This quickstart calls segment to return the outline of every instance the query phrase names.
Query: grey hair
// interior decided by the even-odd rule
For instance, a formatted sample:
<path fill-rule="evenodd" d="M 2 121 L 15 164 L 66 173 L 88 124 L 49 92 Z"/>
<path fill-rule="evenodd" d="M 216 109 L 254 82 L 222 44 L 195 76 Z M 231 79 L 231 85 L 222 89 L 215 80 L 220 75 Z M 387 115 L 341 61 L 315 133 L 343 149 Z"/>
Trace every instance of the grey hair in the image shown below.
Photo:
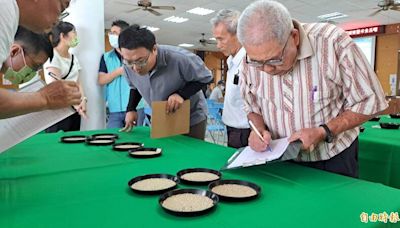
<path fill-rule="evenodd" d="M 274 40 L 282 44 L 285 42 L 289 34 L 293 28 L 292 18 L 289 12 L 285 6 L 278 2 L 270 0 L 261 0 L 253 3 L 245 9 L 240 17 L 238 24 L 238 39 L 242 45 L 259 45 L 265 42 Z"/>
<path fill-rule="evenodd" d="M 210 22 L 215 28 L 218 24 L 222 23 L 226 26 L 227 30 L 230 34 L 236 35 L 237 31 L 237 27 L 239 18 L 241 13 L 239 11 L 235 10 L 225 9 L 221 9 L 216 15 L 216 16 L 211 19 L 210 18 Z"/>

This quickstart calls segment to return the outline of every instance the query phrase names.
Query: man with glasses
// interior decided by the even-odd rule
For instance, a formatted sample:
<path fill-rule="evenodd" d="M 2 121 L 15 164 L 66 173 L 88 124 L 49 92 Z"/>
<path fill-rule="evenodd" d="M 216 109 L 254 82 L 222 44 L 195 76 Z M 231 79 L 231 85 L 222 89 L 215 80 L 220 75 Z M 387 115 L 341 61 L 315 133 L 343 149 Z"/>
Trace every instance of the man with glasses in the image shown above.
<path fill-rule="evenodd" d="M 157 45 L 154 34 L 146 28 L 139 28 L 136 26 L 132 26 L 120 33 L 119 40 L 119 44 L 124 61 L 124 65 L 125 74 L 129 80 L 131 88 L 130 97 L 125 120 L 125 126 L 124 130 L 130 131 L 134 124 L 137 118 L 136 107 L 142 96 L 149 105 L 154 101 L 167 101 L 166 113 L 170 113 L 180 108 L 184 100 L 190 99 L 190 131 L 188 136 L 200 139 L 204 139 L 207 120 L 207 108 L 205 98 L 201 88 L 212 80 L 211 72 L 206 68 L 203 61 L 196 55 L 184 49 L 176 47 L 164 45 Z"/>
<path fill-rule="evenodd" d="M 127 22 L 121 20 L 117 20 L 112 23 L 108 38 L 110 44 L 113 49 L 102 56 L 100 62 L 98 79 L 98 83 L 104 87 L 104 96 L 109 113 L 107 125 L 107 128 L 123 128 L 126 112 L 126 108 L 129 100 L 130 88 L 126 79 L 122 76 L 124 72 L 122 64 L 122 59 L 121 52 L 118 45 L 118 38 L 121 32 L 130 26 Z"/>
<path fill-rule="evenodd" d="M 53 48 L 50 41 L 46 35 L 42 34 L 37 34 L 20 26 L 17 31 L 14 42 L 10 49 L 9 56 L 3 64 L 1 68 L 0 72 L 4 74 L 4 78 L 10 81 L 14 84 L 18 84 L 25 83 L 32 79 L 36 75 L 38 70 L 42 67 L 44 62 L 46 62 L 48 58 L 53 59 Z"/>
<path fill-rule="evenodd" d="M 217 13 L 215 17 L 210 20 L 213 34 L 217 42 L 217 48 L 226 56 L 228 56 L 227 62 L 228 68 L 226 82 L 226 88 L 224 102 L 224 106 L 222 115 L 222 119 L 227 128 L 228 146 L 236 148 L 244 147 L 248 145 L 248 139 L 250 132 L 247 116 L 243 109 L 243 100 L 240 94 L 239 79 L 240 75 L 239 73 L 246 53 L 244 49 L 237 38 L 237 25 L 240 14 L 239 11 L 224 9 Z"/>
<path fill-rule="evenodd" d="M 372 117 L 384 111 L 388 106 L 381 86 L 372 68 L 361 51 L 345 31 L 331 24 L 321 23 L 301 24 L 297 21 L 292 19 L 287 9 L 281 4 L 274 1 L 262 0 L 253 3 L 245 9 L 239 20 L 238 29 L 238 36 L 247 53 L 241 85 L 242 96 L 245 100 L 245 110 L 251 120 L 262 135 L 263 141 L 252 131 L 249 137 L 249 146 L 256 151 L 265 151 L 271 140 L 284 137 L 290 137 L 289 141 L 301 140 L 303 149 L 295 160 L 301 164 L 353 177 L 358 177 L 358 126 Z"/>
<path fill-rule="evenodd" d="M 38 1 L 28 0 L 0 0 L 0 30 L 2 31 L 0 37 L 0 68 L 7 57 L 9 52 L 19 25 L 23 26 L 28 29 L 34 32 L 41 33 L 50 31 L 54 24 L 56 24 L 62 11 L 64 11 L 69 5 L 70 0 L 42 0 Z M 0 118 L 6 118 L 31 112 L 40 111 L 46 109 L 56 109 L 66 107 L 80 103 L 81 95 L 77 84 L 73 82 L 58 81 L 47 86 L 37 92 L 31 93 L 17 93 L 0 88 Z"/>

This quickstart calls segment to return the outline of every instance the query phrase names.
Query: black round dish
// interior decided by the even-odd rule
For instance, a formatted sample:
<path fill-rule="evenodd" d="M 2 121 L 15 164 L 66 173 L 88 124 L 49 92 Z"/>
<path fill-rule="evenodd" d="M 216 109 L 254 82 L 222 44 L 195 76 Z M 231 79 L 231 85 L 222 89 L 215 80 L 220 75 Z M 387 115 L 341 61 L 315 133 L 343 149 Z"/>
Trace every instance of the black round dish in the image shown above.
<path fill-rule="evenodd" d="M 394 119 L 399 119 L 400 117 L 400 113 L 396 113 L 398 114 L 390 114 L 390 117 Z"/>
<path fill-rule="evenodd" d="M 129 154 L 131 157 L 140 158 L 151 158 L 158 157 L 162 155 L 162 149 L 160 148 L 152 148 L 140 147 L 142 148 L 138 148 L 129 150 Z M 138 154 L 134 152 L 138 152 L 141 151 L 156 151 L 160 153 L 147 155 L 143 154 Z"/>
<path fill-rule="evenodd" d="M 138 146 L 138 148 L 141 148 L 145 145 L 143 143 L 135 142 L 126 142 L 124 143 L 118 143 L 113 145 L 113 150 L 118 151 L 122 151 L 126 152 L 127 151 L 132 150 L 132 148 L 127 149 L 125 148 L 119 148 L 119 146 L 130 145 L 134 146 Z M 137 149 L 137 148 L 133 148 L 136 149 Z"/>
<path fill-rule="evenodd" d="M 399 129 L 400 125 L 399 123 L 380 123 L 381 128 L 386 129 Z"/>
<path fill-rule="evenodd" d="M 83 135 L 73 135 L 69 136 L 64 136 L 60 138 L 60 141 L 64 143 L 81 143 L 86 142 L 87 138 L 87 136 Z"/>
<path fill-rule="evenodd" d="M 218 196 L 210 191 L 206 190 L 198 189 L 176 189 L 178 190 L 173 190 L 166 193 L 160 196 L 159 201 L 160 206 L 167 212 L 174 215 L 179 216 L 186 216 L 184 217 L 193 216 L 198 216 L 203 215 L 210 212 L 215 209 L 217 204 L 218 204 L 219 200 Z M 213 201 L 213 206 L 207 209 L 201 211 L 189 212 L 176 211 L 168 209 L 163 206 L 163 202 L 169 197 L 173 196 L 174 195 L 184 194 L 185 193 L 190 193 L 205 196 L 207 197 Z"/>
<path fill-rule="evenodd" d="M 205 168 L 188 168 L 190 169 L 186 169 L 180 170 L 177 174 L 178 179 L 179 177 L 180 182 L 187 184 L 200 185 L 206 185 L 212 182 L 217 181 L 221 178 L 222 174 L 219 171 Z M 219 178 L 217 180 L 207 181 L 193 181 L 180 178 L 185 174 L 189 173 L 193 173 L 194 172 L 200 172 L 211 173 L 217 175 Z"/>
<path fill-rule="evenodd" d="M 380 119 L 380 117 L 374 117 L 369 120 L 370 121 L 379 121 Z"/>
<path fill-rule="evenodd" d="M 115 139 L 106 139 L 100 138 L 102 139 L 96 138 L 88 138 L 86 142 L 88 145 L 101 146 L 113 145 L 115 143 Z M 100 141 L 109 141 L 107 142 L 102 142 Z"/>
<path fill-rule="evenodd" d="M 258 197 L 261 191 L 261 187 L 253 183 L 245 181 L 239 180 L 220 180 L 218 181 L 212 182 L 208 187 L 210 191 L 214 193 L 212 190 L 215 187 L 220 185 L 229 184 L 234 184 L 246 186 L 251 188 L 255 190 L 256 191 L 256 195 L 247 197 L 231 197 L 217 194 L 221 201 L 246 201 L 254 199 Z"/>
<path fill-rule="evenodd" d="M 133 191 L 137 193 L 144 194 L 149 194 L 149 195 L 165 193 L 166 192 L 176 188 L 178 183 L 179 183 L 179 179 L 175 176 L 168 174 L 147 174 L 149 175 L 138 176 L 130 180 L 128 183 L 129 188 Z M 169 188 L 151 191 L 143 191 L 135 189 L 134 190 L 131 186 L 135 183 L 146 179 L 150 179 L 151 178 L 162 178 L 171 180 L 175 182 L 176 184 L 173 186 Z"/>
<path fill-rule="evenodd" d="M 91 138 L 95 138 L 108 139 L 115 139 L 115 140 L 119 138 L 120 137 L 116 134 L 108 133 L 104 133 L 100 134 L 95 134 L 91 135 Z"/>

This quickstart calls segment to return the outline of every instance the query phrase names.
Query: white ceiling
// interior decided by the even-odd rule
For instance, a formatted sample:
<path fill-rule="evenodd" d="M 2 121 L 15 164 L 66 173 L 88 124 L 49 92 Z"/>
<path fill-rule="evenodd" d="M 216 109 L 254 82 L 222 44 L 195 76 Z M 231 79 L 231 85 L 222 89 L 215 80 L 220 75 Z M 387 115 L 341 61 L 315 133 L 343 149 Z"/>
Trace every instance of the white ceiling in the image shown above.
<path fill-rule="evenodd" d="M 140 10 L 129 13 L 125 12 L 136 7 L 137 0 L 105 0 L 105 22 L 106 28 L 110 28 L 112 21 L 119 19 L 125 20 L 129 23 L 134 23 L 161 28 L 154 33 L 158 43 L 163 44 L 177 45 L 181 43 L 187 43 L 196 44 L 192 49 L 203 50 L 216 50 L 214 45 L 203 46 L 199 42 L 202 33 L 206 33 L 206 38 L 212 37 L 211 28 L 209 21 L 215 14 L 218 11 L 225 8 L 236 9 L 241 11 L 253 1 L 249 0 L 153 0 L 152 5 L 171 5 L 176 7 L 175 11 L 165 10 L 158 10 L 162 15 L 156 16 L 146 11 Z M 338 25 L 346 29 L 357 28 L 367 26 L 400 23 L 400 12 L 392 10 L 383 11 L 372 17 L 368 15 L 375 11 L 379 0 L 279 0 L 290 10 L 292 17 L 304 22 L 314 22 L 318 21 L 317 16 L 324 14 L 335 12 L 340 12 L 349 15 L 347 18 L 337 19 Z M 204 16 L 200 16 L 188 13 L 186 11 L 196 7 L 201 7 L 215 10 L 214 13 Z M 163 19 L 172 16 L 176 16 L 189 18 L 189 21 L 179 24 L 163 21 Z"/>

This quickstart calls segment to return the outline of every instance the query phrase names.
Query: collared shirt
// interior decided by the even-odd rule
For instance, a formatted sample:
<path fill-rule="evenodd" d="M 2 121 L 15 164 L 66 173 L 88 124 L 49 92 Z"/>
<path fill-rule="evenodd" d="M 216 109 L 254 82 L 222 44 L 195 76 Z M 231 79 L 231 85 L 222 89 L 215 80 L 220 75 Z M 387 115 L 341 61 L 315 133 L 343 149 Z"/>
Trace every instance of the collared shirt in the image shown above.
<path fill-rule="evenodd" d="M 211 73 L 204 64 L 204 62 L 196 55 L 182 48 L 166 45 L 157 45 L 157 56 L 155 68 L 148 75 L 139 75 L 130 68 L 124 65 L 125 74 L 132 89 L 137 89 L 148 104 L 151 105 L 152 101 L 166 101 L 170 95 L 185 87 L 188 82 L 196 82 L 207 83 L 211 81 L 212 77 Z M 203 92 L 200 90 L 190 97 L 190 125 L 192 126 L 207 119 L 207 104 Z"/>
<path fill-rule="evenodd" d="M 19 9 L 16 0 L 0 0 L 0 29 L 1 33 L 0 42 L 0 69 L 3 63 L 8 57 L 10 52 L 10 48 L 14 40 L 15 35 L 17 31 L 19 20 Z"/>
<path fill-rule="evenodd" d="M 344 30 L 333 25 L 323 23 L 301 24 L 294 21 L 295 28 L 300 31 L 300 43 L 298 57 L 293 69 L 285 75 L 279 76 L 270 75 L 244 63 L 243 75 L 241 85 L 241 92 L 245 100 L 245 109 L 247 113 L 253 112 L 262 115 L 265 123 L 272 135 L 273 139 L 291 136 L 295 132 L 305 128 L 314 128 L 328 122 L 347 110 L 366 115 L 372 115 L 387 108 L 384 93 L 375 73 L 362 52 Z M 344 150 L 358 137 L 358 127 L 341 133 L 335 136 L 333 143 L 320 142 L 312 152 L 301 151 L 297 160 L 302 161 L 317 161 L 330 159 Z"/>
<path fill-rule="evenodd" d="M 224 103 L 224 107 L 222 117 L 223 122 L 228 126 L 240 129 L 244 129 L 249 128 L 247 117 L 247 113 L 243 111 L 244 103 L 240 93 L 239 78 L 242 75 L 239 72 L 242 63 L 246 53 L 244 48 L 242 47 L 235 56 L 230 56 L 227 60 L 228 68 L 227 75 L 225 96 Z M 239 77 L 238 78 L 235 82 L 235 77 Z"/>

